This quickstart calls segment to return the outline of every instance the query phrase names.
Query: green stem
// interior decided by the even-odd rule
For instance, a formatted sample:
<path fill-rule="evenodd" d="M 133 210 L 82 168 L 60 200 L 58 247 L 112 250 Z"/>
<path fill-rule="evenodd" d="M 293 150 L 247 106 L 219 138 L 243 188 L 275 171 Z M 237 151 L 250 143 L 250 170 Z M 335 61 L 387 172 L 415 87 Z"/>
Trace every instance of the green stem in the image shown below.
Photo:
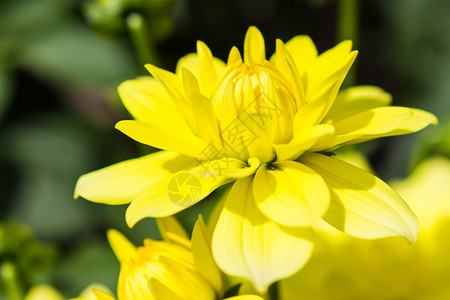
<path fill-rule="evenodd" d="M 356 49 L 358 48 L 359 38 L 359 0 L 338 0 L 338 15 L 337 34 L 337 38 L 338 42 L 349 39 L 353 41 L 353 48 Z M 344 82 L 343 86 L 347 87 L 356 84 L 356 64 L 354 64 L 352 68 L 348 74 Z"/>
<path fill-rule="evenodd" d="M 8 300 L 23 300 L 23 290 L 19 281 L 17 272 L 16 267 L 11 262 L 5 262 L 0 265 L 0 279 L 4 288 L 5 295 Z"/>
<path fill-rule="evenodd" d="M 269 287 L 268 292 L 268 296 L 270 300 L 277 300 L 279 299 L 279 295 L 278 282 L 275 282 Z"/>
<path fill-rule="evenodd" d="M 159 59 L 155 47 L 154 43 L 147 31 L 145 21 L 142 15 L 137 13 L 133 13 L 128 16 L 126 20 L 127 28 L 134 46 L 140 65 L 143 69 L 145 71 L 144 65 L 148 63 L 159 65 Z M 147 72 L 144 73 L 147 74 Z"/>

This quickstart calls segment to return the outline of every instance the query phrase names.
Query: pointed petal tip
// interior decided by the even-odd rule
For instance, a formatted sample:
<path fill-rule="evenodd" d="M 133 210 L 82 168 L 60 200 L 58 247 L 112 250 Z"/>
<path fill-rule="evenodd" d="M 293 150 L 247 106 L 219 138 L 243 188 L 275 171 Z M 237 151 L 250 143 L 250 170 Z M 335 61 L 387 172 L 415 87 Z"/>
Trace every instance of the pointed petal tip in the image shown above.
<path fill-rule="evenodd" d="M 119 262 L 123 262 L 125 260 L 135 257 L 136 253 L 136 247 L 121 233 L 117 230 L 113 229 L 109 229 L 107 232 L 107 238 L 109 243 Z"/>

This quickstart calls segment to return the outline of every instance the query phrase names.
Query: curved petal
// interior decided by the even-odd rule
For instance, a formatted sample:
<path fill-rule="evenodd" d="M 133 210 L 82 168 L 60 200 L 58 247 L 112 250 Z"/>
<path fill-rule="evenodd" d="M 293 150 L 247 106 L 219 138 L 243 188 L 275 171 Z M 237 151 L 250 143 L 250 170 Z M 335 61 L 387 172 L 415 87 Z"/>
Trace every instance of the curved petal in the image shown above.
<path fill-rule="evenodd" d="M 254 26 L 250 26 L 246 34 L 244 42 L 244 62 L 249 65 L 258 64 L 262 64 L 266 59 L 265 48 L 265 44 L 264 39 L 260 31 Z"/>
<path fill-rule="evenodd" d="M 374 108 L 392 105 L 391 104 L 392 100 L 392 96 L 381 88 L 374 86 L 355 86 L 339 92 L 333 104 L 322 122 L 326 123 L 333 122 L 339 119 L 342 119 Z"/>
<path fill-rule="evenodd" d="M 215 298 L 215 293 L 213 289 L 204 278 L 203 278 L 196 272 L 184 265 L 174 260 L 162 256 L 158 258 L 158 262 L 153 264 L 149 263 L 146 266 L 149 270 L 160 283 L 168 288 L 172 292 L 177 295 L 182 299 L 210 300 Z M 172 299 L 170 298 L 160 297 L 160 299 Z M 158 296 L 164 296 L 164 292 L 163 294 Z"/>
<path fill-rule="evenodd" d="M 162 85 L 155 79 L 149 76 L 147 76 L 132 80 L 128 80 L 120 84 L 118 88 L 118 91 L 123 104 L 134 118 L 135 119 L 141 121 L 146 121 L 156 119 L 158 120 L 154 122 L 164 122 L 169 114 L 172 118 L 176 118 L 184 121 L 182 116 L 178 111 L 173 102 Z"/>
<path fill-rule="evenodd" d="M 318 53 L 316 48 L 312 40 L 309 36 L 304 35 L 300 35 L 291 39 L 286 43 L 286 47 L 293 59 L 300 75 L 303 76 L 312 64 L 317 57 Z"/>
<path fill-rule="evenodd" d="M 192 251 L 195 265 L 200 275 L 208 281 L 214 289 L 218 298 L 223 295 L 225 287 L 225 278 L 213 259 L 211 248 L 211 234 L 205 224 L 201 215 L 200 215 L 194 226 L 192 233 Z"/>
<path fill-rule="evenodd" d="M 321 124 L 314 126 L 303 129 L 304 130 L 300 132 L 287 144 L 273 145 L 277 155 L 277 160 L 281 161 L 295 159 L 308 150 L 321 138 L 325 136 L 332 135 L 334 132 L 334 128 L 332 125 L 324 124 Z"/>
<path fill-rule="evenodd" d="M 94 289 L 92 292 L 98 300 L 115 300 L 115 298 L 107 293 L 103 291 Z"/>
<path fill-rule="evenodd" d="M 115 127 L 122 132 L 138 142 L 158 148 L 185 154 L 185 155 L 195 157 L 200 155 L 207 146 L 207 143 L 202 139 L 197 136 L 186 126 L 182 123 L 177 123 L 176 120 L 166 121 L 162 123 L 154 123 L 153 120 L 148 120 L 148 122 L 144 122 L 131 120 L 125 120 L 117 123 Z"/>
<path fill-rule="evenodd" d="M 316 93 L 315 91 L 334 74 L 339 74 L 346 73 L 350 67 L 347 62 L 349 58 L 352 63 L 354 59 L 350 59 L 353 55 L 351 55 L 352 42 L 348 40 L 342 42 L 330 49 L 319 55 L 313 62 L 305 75 L 306 86 L 305 87 L 307 95 L 311 95 L 311 93 Z M 356 56 L 355 52 L 354 56 Z"/>
<path fill-rule="evenodd" d="M 113 229 L 109 229 L 107 235 L 108 241 L 119 262 L 123 263 L 130 259 L 134 259 L 137 258 L 137 250 L 135 246 L 122 234 L 118 231 Z"/>
<path fill-rule="evenodd" d="M 272 220 L 282 225 L 296 227 L 300 226 L 309 227 L 319 220 L 327 210 L 330 198 L 328 188 L 322 177 L 311 169 L 297 162 L 289 161 L 274 163 L 269 167 L 265 165 L 259 168 L 254 178 L 253 189 L 256 204 L 263 214 Z"/>
<path fill-rule="evenodd" d="M 168 95 L 171 97 L 174 104 L 189 126 L 191 128 L 195 128 L 195 118 L 192 114 L 190 110 L 190 105 L 189 98 L 185 97 L 185 96 L 182 78 L 168 71 L 159 68 L 150 64 L 146 64 L 145 66 L 150 73 L 158 80 L 165 89 Z"/>
<path fill-rule="evenodd" d="M 160 151 L 146 156 L 121 162 L 87 174 L 80 177 L 76 185 L 74 196 L 76 198 L 80 196 L 90 201 L 115 205 L 128 203 L 132 201 L 135 197 L 149 186 L 165 177 L 178 171 L 192 166 L 196 163 L 194 159 L 173 152 L 165 151 Z"/>
<path fill-rule="evenodd" d="M 291 228 L 282 226 L 268 219 L 259 211 L 254 202 L 252 187 L 252 178 L 248 177 L 236 181 L 229 193 L 224 204 L 224 207 L 214 230 L 212 242 L 213 255 L 220 268 L 227 274 L 248 279 L 259 292 L 265 292 L 270 284 L 281 279 L 289 276 L 298 271 L 306 262 L 309 258 L 313 247 L 312 232 L 309 228 Z"/>
<path fill-rule="evenodd" d="M 375 138 L 413 132 L 415 129 L 419 130 L 437 119 L 432 114 L 418 110 L 402 107 L 379 107 L 342 119 L 338 120 L 332 124 L 335 129 L 334 135 L 321 137 L 311 149 L 313 151 L 319 151 L 332 148 L 339 145 L 344 144 L 357 143 Z"/>
<path fill-rule="evenodd" d="M 156 223 L 161 236 L 163 240 L 168 242 L 173 243 L 179 244 L 184 246 L 189 249 L 191 246 L 190 240 L 185 230 L 177 220 L 174 216 L 168 216 L 170 217 L 158 218 L 156 219 Z"/>
<path fill-rule="evenodd" d="M 412 115 L 401 124 L 393 130 L 382 134 L 374 135 L 368 135 L 362 136 L 351 141 L 351 143 L 358 143 L 381 137 L 401 135 L 413 133 L 421 130 L 427 126 L 431 124 L 436 125 L 438 124 L 438 120 L 436 116 L 428 112 L 418 109 L 414 109 L 410 108 Z"/>
<path fill-rule="evenodd" d="M 262 300 L 264 299 L 259 296 L 253 295 L 239 295 L 241 296 L 236 296 L 229 298 L 225 298 L 225 300 Z"/>
<path fill-rule="evenodd" d="M 402 236 L 411 242 L 416 240 L 418 229 L 417 218 L 400 196 L 385 183 L 375 176 L 363 170 L 337 159 L 323 155 L 310 153 L 302 156 L 300 161 L 311 168 L 323 177 L 330 190 L 331 200 L 329 208 L 323 219 L 336 228 L 351 235 L 362 238 L 377 238 L 391 236 Z"/>
<path fill-rule="evenodd" d="M 152 300 L 182 300 L 184 299 L 176 294 L 165 285 L 160 282 L 160 281 L 153 277 L 149 279 L 148 283 L 148 287 L 150 292 L 152 296 Z"/>
<path fill-rule="evenodd" d="M 246 166 L 243 162 L 239 160 L 230 158 L 225 158 L 204 163 L 189 170 L 184 170 L 163 179 L 150 186 L 140 194 L 137 198 L 133 200 L 126 212 L 126 221 L 130 228 L 143 218 L 150 217 L 156 218 L 169 216 L 187 208 L 202 200 L 218 187 L 233 180 L 226 176 L 227 169 L 235 169 L 239 166 Z"/>

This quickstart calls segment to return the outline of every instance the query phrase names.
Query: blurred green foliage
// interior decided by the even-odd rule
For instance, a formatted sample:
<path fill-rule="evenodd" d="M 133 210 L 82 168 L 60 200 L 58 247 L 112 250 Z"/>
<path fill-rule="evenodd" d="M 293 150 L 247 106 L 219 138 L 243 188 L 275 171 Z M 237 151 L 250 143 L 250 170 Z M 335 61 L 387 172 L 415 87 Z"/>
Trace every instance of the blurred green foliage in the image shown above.
<path fill-rule="evenodd" d="M 0 298 L 6 294 L 16 293 L 21 294 L 33 284 L 43 280 L 49 276 L 48 272 L 55 262 L 57 255 L 57 249 L 53 246 L 40 243 L 33 235 L 29 228 L 12 222 L 0 223 Z M 18 292 L 10 291 L 16 289 Z"/>
<path fill-rule="evenodd" d="M 273 52 L 276 37 L 285 41 L 298 34 L 310 34 L 321 52 L 336 44 L 337 0 L 282 1 L 278 0 L 233 0 L 229 1 L 185 0 L 64 0 L 9 0 L 0 3 L 0 220 L 14 219 L 31 227 L 38 237 L 61 245 L 61 254 L 49 280 L 68 297 L 76 296 L 86 285 L 94 281 L 104 284 L 114 290 L 119 266 L 106 241 L 105 232 L 109 227 L 119 229 L 138 246 L 145 237 L 159 238 L 154 220 L 145 220 L 130 231 L 124 221 L 125 208 L 100 205 L 72 197 L 76 180 L 82 174 L 154 150 L 137 144 L 113 129 L 115 122 L 129 117 L 120 102 L 115 89 L 120 82 L 140 75 L 141 69 L 131 37 L 127 35 L 126 18 L 135 13 L 145 17 L 146 30 L 163 67 L 173 71 L 179 57 L 195 50 L 195 42 L 203 39 L 215 55 L 225 60 L 233 44 L 241 48 L 248 25 L 256 25 L 265 35 L 268 56 Z M 359 1 L 359 51 L 356 83 L 379 85 L 393 95 L 394 104 L 423 108 L 438 115 L 441 125 L 410 136 L 384 139 L 365 144 L 360 147 L 369 157 L 376 172 L 384 179 L 404 176 L 425 157 L 438 153 L 450 157 L 450 84 L 450 3 L 445 0 Z M 184 212 L 178 215 L 185 226 L 191 229 L 197 213 L 208 214 L 212 208 L 210 202 L 198 204 L 190 213 Z"/>

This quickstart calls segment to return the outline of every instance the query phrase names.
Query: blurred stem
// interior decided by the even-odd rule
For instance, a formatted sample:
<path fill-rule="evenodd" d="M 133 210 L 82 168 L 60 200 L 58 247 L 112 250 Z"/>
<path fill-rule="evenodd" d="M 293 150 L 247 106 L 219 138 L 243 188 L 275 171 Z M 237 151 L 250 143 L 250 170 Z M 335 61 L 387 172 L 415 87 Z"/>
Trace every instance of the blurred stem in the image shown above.
<path fill-rule="evenodd" d="M 269 287 L 268 292 L 268 296 L 269 300 L 277 300 L 279 299 L 279 295 L 278 282 L 275 282 Z"/>
<path fill-rule="evenodd" d="M 353 41 L 353 49 L 358 48 L 359 40 L 359 0 L 338 0 L 338 15 L 337 34 L 337 38 L 338 42 L 349 39 Z M 347 75 L 342 87 L 354 86 L 356 82 L 357 68 L 356 62 Z"/>
<path fill-rule="evenodd" d="M 132 13 L 127 17 L 126 22 L 127 28 L 134 46 L 140 65 L 145 74 L 147 73 L 144 67 L 145 64 L 150 63 L 155 65 L 159 65 L 159 60 L 158 56 L 156 52 L 155 45 L 153 40 L 147 31 L 146 23 L 142 15 L 136 13 Z"/>
<path fill-rule="evenodd" d="M 23 300 L 23 292 L 22 288 L 18 279 L 16 267 L 12 263 L 8 262 L 3 262 L 0 266 L 0 279 L 4 288 L 5 295 L 8 300 Z"/>

